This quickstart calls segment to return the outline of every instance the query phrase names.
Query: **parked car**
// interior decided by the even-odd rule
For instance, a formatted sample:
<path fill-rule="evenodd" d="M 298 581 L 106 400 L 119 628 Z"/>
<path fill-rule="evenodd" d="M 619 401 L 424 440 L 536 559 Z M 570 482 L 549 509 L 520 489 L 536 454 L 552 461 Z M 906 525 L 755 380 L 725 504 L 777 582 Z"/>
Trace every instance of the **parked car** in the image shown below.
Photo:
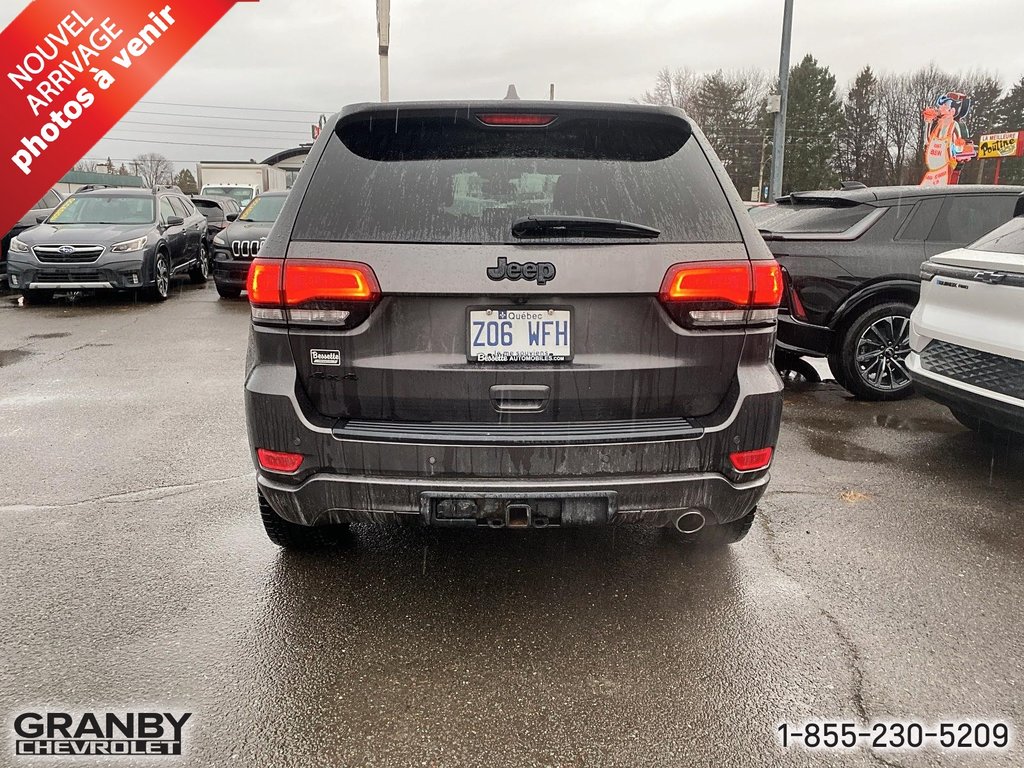
<path fill-rule="evenodd" d="M 749 212 L 783 269 L 784 295 L 780 311 L 778 347 L 780 355 L 826 357 L 836 381 L 856 396 L 867 400 L 893 400 L 909 396 L 914 389 L 904 361 L 909 350 L 910 316 L 920 294 L 919 264 L 934 254 L 968 244 L 1011 217 L 1017 196 L 1024 187 L 962 185 L 943 187 L 882 187 L 794 193 L 780 199 L 777 205 L 754 209 Z"/>
<path fill-rule="evenodd" d="M 186 272 L 194 283 L 207 281 L 210 269 L 206 237 L 207 221 L 187 198 L 172 189 L 107 188 L 72 195 L 62 202 L 42 224 L 12 239 L 8 268 L 11 287 L 20 290 L 26 302 L 47 303 L 60 290 L 97 289 L 120 289 L 142 291 L 149 299 L 162 300 L 168 298 L 172 277 Z"/>
<path fill-rule="evenodd" d="M 213 239 L 213 274 L 218 293 L 222 298 L 237 299 L 245 288 L 249 269 L 253 260 L 259 252 L 274 222 L 280 213 L 289 193 L 284 191 L 263 193 L 252 200 L 228 227 Z"/>
<path fill-rule="evenodd" d="M 970 428 L 997 434 L 1009 430 L 1024 435 L 1024 195 L 1017 202 L 1015 218 L 965 248 L 948 251 L 931 257 L 921 268 L 922 296 L 911 318 L 910 341 L 911 351 L 906 362 L 917 391 L 949 407 L 956 419 Z"/>
<path fill-rule="evenodd" d="M 237 202 L 230 197 L 220 196 L 206 196 L 192 195 L 190 199 L 198 210 L 203 214 L 207 221 L 207 231 L 208 237 L 211 241 L 215 236 L 229 225 L 238 215 L 241 209 Z"/>
<path fill-rule="evenodd" d="M 11 240 L 22 232 L 37 225 L 39 216 L 47 217 L 58 204 L 63 200 L 63 196 L 55 189 L 50 189 L 35 206 L 25 213 L 17 223 L 0 240 L 0 279 L 6 279 L 7 261 Z"/>
<path fill-rule="evenodd" d="M 747 533 L 766 483 L 780 424 L 782 384 L 771 363 L 781 274 L 712 149 L 681 111 L 668 107 L 505 101 L 356 105 L 331 118 L 310 153 L 306 167 L 248 273 L 252 323 L 245 390 L 246 412 L 262 518 L 269 538 L 285 547 L 329 542 L 346 523 L 405 520 L 431 525 L 513 528 L 634 523 L 665 527 L 682 537 L 737 541 Z"/>

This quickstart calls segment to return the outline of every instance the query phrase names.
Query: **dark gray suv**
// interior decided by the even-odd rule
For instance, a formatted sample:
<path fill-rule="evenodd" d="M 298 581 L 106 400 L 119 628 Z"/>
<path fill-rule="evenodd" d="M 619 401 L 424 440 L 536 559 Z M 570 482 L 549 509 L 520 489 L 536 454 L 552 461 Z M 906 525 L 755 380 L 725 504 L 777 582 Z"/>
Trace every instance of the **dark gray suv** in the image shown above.
<path fill-rule="evenodd" d="M 766 485 L 781 416 L 781 382 L 771 363 L 782 276 L 706 140 L 680 110 L 648 106 L 506 101 L 356 105 L 346 108 L 327 123 L 248 276 L 252 323 L 245 383 L 247 421 L 263 522 L 274 543 L 297 547 L 331 542 L 348 523 L 402 521 L 445 526 L 534 527 L 635 523 L 665 527 L 683 537 L 737 541 L 746 534 Z"/>
<path fill-rule="evenodd" d="M 206 218 L 175 188 L 156 188 L 149 190 L 130 188 L 105 188 L 75 194 L 62 201 L 43 223 L 12 238 L 8 260 L 9 287 L 19 290 L 27 303 L 47 303 L 59 290 L 118 289 L 141 291 L 150 299 L 158 301 L 168 298 L 174 275 L 187 274 L 195 284 L 206 282 L 210 272 Z"/>

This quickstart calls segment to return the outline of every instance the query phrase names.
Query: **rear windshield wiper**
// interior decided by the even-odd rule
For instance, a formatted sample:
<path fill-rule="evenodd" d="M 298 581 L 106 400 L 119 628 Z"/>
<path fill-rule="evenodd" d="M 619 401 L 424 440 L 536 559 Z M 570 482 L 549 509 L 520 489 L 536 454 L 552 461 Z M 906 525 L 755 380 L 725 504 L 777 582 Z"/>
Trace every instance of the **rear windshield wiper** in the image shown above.
<path fill-rule="evenodd" d="M 783 236 L 771 230 L 759 228 L 758 230 L 764 240 L 780 240 L 784 239 Z"/>
<path fill-rule="evenodd" d="M 517 238 L 570 237 L 618 238 L 656 238 L 660 236 L 660 230 L 640 224 L 618 220 L 578 216 L 528 216 L 514 221 L 511 228 L 511 234 Z"/>

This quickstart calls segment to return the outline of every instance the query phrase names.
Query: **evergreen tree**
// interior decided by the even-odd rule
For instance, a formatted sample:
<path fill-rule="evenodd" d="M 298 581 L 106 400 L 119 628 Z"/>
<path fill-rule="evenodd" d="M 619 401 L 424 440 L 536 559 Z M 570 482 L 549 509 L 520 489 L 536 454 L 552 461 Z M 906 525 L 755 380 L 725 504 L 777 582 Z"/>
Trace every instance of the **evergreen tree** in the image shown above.
<path fill-rule="evenodd" d="M 174 182 L 181 190 L 185 194 L 189 195 L 198 193 L 198 188 L 196 180 L 192 173 L 187 169 L 182 169 L 174 178 Z"/>
<path fill-rule="evenodd" d="M 1024 130 L 1024 76 L 997 102 L 995 113 L 995 122 L 996 130 L 1003 132 L 1020 131 Z M 1024 184 L 1024 158 L 1003 159 L 1001 166 L 1000 183 L 1009 184 Z"/>
<path fill-rule="evenodd" d="M 839 131 L 838 150 L 838 165 L 842 179 L 860 181 L 870 186 L 876 186 L 886 183 L 885 144 L 881 134 L 879 84 L 870 67 L 866 66 L 857 76 L 843 104 L 843 123 Z"/>
<path fill-rule="evenodd" d="M 694 115 L 700 115 L 699 123 L 742 197 L 747 198 L 752 187 L 757 185 L 761 150 L 761 138 L 757 126 L 759 113 L 763 108 L 765 78 L 752 73 L 726 73 L 719 71 L 704 77 L 693 92 L 691 109 Z"/>
<path fill-rule="evenodd" d="M 827 67 L 820 66 L 815 58 L 808 53 L 800 63 L 791 69 L 787 115 L 787 133 L 783 191 L 811 190 L 836 187 L 838 180 L 836 165 L 837 137 L 843 122 L 842 106 L 836 94 L 836 79 Z"/>

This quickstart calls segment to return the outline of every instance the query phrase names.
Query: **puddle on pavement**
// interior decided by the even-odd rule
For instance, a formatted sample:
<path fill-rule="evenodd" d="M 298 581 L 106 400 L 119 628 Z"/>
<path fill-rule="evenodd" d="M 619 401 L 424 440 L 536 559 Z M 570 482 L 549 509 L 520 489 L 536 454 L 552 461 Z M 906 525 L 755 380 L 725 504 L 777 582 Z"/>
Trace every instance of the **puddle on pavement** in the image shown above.
<path fill-rule="evenodd" d="M 921 432 L 931 432 L 949 434 L 962 432 L 964 428 L 953 422 L 938 418 L 916 417 L 902 417 L 890 414 L 877 414 L 874 419 L 875 425 L 883 428 Z"/>
<path fill-rule="evenodd" d="M 877 463 L 883 463 L 891 460 L 887 454 L 851 443 L 833 434 L 827 433 L 816 433 L 807 436 L 808 446 L 819 455 L 843 461 Z"/>
<path fill-rule="evenodd" d="M 20 361 L 26 357 L 32 354 L 30 351 L 18 349 L 12 350 L 0 350 L 0 367 L 11 365 Z"/>

